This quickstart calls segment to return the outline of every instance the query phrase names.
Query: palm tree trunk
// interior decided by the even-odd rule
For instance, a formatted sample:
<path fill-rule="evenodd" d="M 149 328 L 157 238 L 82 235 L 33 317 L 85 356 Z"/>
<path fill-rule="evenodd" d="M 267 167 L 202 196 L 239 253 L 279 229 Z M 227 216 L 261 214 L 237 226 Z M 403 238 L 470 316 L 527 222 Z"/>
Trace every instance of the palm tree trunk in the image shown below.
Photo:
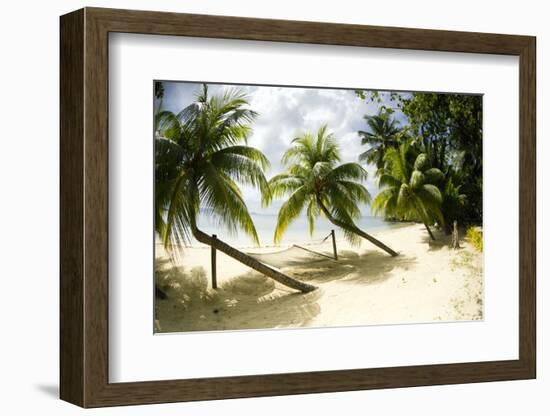
<path fill-rule="evenodd" d="M 290 277 L 262 263 L 250 256 L 230 246 L 217 238 L 214 238 L 198 229 L 197 227 L 192 227 L 192 233 L 195 239 L 200 242 L 208 245 L 218 250 L 257 271 L 290 288 L 298 290 L 304 293 L 310 292 L 318 288 L 317 287 L 300 281 Z"/>
<path fill-rule="evenodd" d="M 431 240 L 435 241 L 436 240 L 430 228 L 429 227 L 425 222 L 424 225 L 426 229 L 430 236 Z"/>
<path fill-rule="evenodd" d="M 318 201 L 322 211 L 330 222 L 335 225 L 341 228 L 356 234 L 367 240 L 373 244 L 386 252 L 392 256 L 396 256 L 399 254 L 393 250 L 380 241 L 370 235 L 366 233 L 356 226 L 345 223 L 335 219 L 321 201 Z"/>

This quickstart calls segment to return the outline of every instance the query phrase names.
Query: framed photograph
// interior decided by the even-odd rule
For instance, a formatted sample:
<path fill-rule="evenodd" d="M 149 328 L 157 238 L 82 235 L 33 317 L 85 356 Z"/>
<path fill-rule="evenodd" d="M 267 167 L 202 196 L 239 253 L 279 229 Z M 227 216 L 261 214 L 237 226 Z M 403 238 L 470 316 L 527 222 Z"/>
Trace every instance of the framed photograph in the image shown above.
<path fill-rule="evenodd" d="M 61 16 L 61 211 L 60 398 L 83 407 L 92 407 L 526 379 L 536 378 L 535 287 L 536 210 L 535 143 L 535 37 L 91 8 Z"/>

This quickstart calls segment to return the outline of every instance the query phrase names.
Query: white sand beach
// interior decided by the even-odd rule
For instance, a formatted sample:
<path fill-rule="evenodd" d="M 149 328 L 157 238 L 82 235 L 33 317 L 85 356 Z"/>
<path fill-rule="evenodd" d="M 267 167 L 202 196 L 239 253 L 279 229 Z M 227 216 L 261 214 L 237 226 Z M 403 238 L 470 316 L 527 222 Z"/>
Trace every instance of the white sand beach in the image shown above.
<path fill-rule="evenodd" d="M 167 299 L 156 299 L 156 317 L 161 332 L 175 332 L 362 325 L 478 320 L 483 318 L 483 255 L 461 237 L 459 250 L 449 249 L 450 237 L 436 231 L 436 241 L 431 242 L 423 226 L 414 223 L 397 228 L 377 231 L 371 234 L 400 253 L 398 257 L 391 257 L 366 241 L 356 248 L 342 240 L 337 242 L 339 257 L 338 261 L 310 253 L 294 258 L 298 250 L 288 251 L 282 271 L 291 276 L 317 286 L 317 290 L 307 294 L 301 294 L 277 283 L 218 251 L 217 256 L 217 270 L 218 290 L 211 289 L 210 276 L 210 248 L 186 248 L 175 269 L 161 251 L 157 249 L 157 262 L 164 271 L 157 274 L 157 284 L 166 291 Z M 309 248 L 327 255 L 332 255 L 332 243 L 329 238 L 325 243 Z M 284 248 L 272 247 L 246 251 L 260 253 L 283 251 L 278 258 L 285 258 Z"/>

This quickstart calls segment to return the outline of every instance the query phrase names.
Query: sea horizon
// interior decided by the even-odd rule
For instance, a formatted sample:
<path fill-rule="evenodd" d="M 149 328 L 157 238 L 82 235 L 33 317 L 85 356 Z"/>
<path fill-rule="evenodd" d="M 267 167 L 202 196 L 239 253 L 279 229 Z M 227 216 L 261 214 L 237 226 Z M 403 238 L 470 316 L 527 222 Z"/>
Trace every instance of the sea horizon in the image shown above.
<path fill-rule="evenodd" d="M 216 223 L 210 216 L 201 213 L 198 220 L 198 226 L 204 232 L 211 235 L 216 234 L 217 238 L 235 247 L 246 248 L 277 246 L 285 247 L 294 244 L 314 244 L 321 243 L 334 229 L 337 240 L 344 238 L 342 230 L 324 218 L 316 218 L 313 235 L 310 235 L 309 224 L 306 216 L 300 216 L 288 227 L 280 243 L 275 244 L 273 239 L 277 221 L 277 214 L 251 212 L 251 216 L 260 240 L 260 245 L 256 246 L 252 239 L 242 231 L 232 233 L 224 227 Z M 396 228 L 404 223 L 399 222 L 386 221 L 378 217 L 370 215 L 363 215 L 355 223 L 366 232 L 370 232 Z M 204 246 L 193 239 L 190 246 Z"/>

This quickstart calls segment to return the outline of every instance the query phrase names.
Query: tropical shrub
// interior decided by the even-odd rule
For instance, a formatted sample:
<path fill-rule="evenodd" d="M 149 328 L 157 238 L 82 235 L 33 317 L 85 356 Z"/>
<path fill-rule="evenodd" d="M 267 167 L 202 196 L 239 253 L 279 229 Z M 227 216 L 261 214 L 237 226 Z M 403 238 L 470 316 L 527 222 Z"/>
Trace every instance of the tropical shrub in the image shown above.
<path fill-rule="evenodd" d="M 435 239 L 429 227 L 435 222 L 443 224 L 443 216 L 441 211 L 442 195 L 437 185 L 444 179 L 444 175 L 439 169 L 430 167 L 428 156 L 423 153 L 416 155 L 412 148 L 406 142 L 397 148 L 388 148 L 384 157 L 385 166 L 378 171 L 379 179 L 379 185 L 382 189 L 373 202 L 372 208 L 374 213 L 406 220 L 418 221 L 424 224 L 429 234 L 431 239 Z"/>
<path fill-rule="evenodd" d="M 466 239 L 480 252 L 484 251 L 483 250 L 483 233 L 481 228 L 479 227 L 468 227 L 468 228 L 466 232 Z"/>

